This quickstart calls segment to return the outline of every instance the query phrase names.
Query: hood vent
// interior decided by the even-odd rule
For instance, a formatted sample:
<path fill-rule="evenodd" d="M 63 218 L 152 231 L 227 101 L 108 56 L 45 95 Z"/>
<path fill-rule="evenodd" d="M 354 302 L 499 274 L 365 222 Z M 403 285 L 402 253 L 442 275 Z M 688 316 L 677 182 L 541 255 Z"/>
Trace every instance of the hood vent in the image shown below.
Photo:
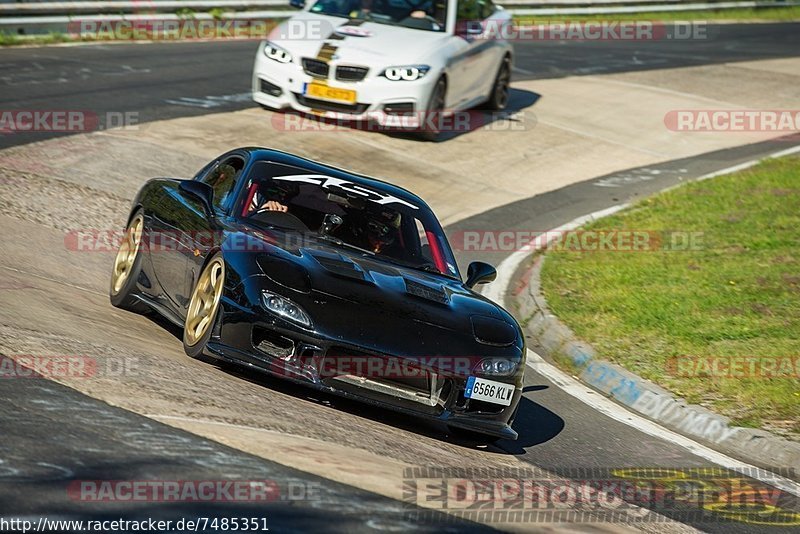
<path fill-rule="evenodd" d="M 448 303 L 447 293 L 440 287 L 433 287 L 405 278 L 404 279 L 407 292 L 412 295 L 436 302 L 444 304 Z"/>
<path fill-rule="evenodd" d="M 359 268 L 356 264 L 350 261 L 315 255 L 314 254 L 314 259 L 328 271 L 333 274 L 359 280 L 365 280 L 365 274 L 363 270 Z"/>

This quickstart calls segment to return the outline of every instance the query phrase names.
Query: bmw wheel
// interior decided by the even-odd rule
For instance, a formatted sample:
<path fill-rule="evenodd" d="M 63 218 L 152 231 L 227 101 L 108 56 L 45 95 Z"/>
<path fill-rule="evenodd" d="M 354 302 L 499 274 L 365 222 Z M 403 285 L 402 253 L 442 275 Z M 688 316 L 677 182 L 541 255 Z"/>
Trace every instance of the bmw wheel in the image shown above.
<path fill-rule="evenodd" d="M 500 111 L 505 109 L 508 103 L 509 97 L 509 88 L 511 76 L 511 63 L 510 59 L 507 55 L 502 62 L 488 99 L 485 105 L 486 109 L 494 111 Z"/>
<path fill-rule="evenodd" d="M 441 116 L 445 108 L 447 84 L 445 78 L 441 77 L 437 82 L 432 92 L 426 112 L 420 119 L 423 121 L 419 135 L 423 139 L 429 141 L 437 141 L 439 137 L 440 133 L 439 125 L 441 121 Z"/>

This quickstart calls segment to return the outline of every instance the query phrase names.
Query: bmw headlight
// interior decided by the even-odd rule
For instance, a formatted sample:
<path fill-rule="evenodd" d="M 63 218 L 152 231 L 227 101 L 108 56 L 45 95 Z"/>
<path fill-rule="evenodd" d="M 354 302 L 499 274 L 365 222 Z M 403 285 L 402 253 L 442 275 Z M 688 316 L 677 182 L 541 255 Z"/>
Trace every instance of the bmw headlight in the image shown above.
<path fill-rule="evenodd" d="M 264 306 L 270 311 L 286 319 L 307 327 L 311 327 L 311 321 L 307 313 L 295 303 L 284 297 L 266 291 L 262 291 L 262 298 Z"/>
<path fill-rule="evenodd" d="M 381 75 L 392 81 L 414 81 L 425 76 L 430 69 L 430 67 L 426 65 L 410 65 L 408 66 L 398 66 L 390 67 L 384 70 Z"/>
<path fill-rule="evenodd" d="M 292 61 L 292 57 L 290 53 L 284 49 L 270 42 L 266 42 L 264 50 L 264 54 L 269 58 L 278 62 L 283 63 L 288 63 Z"/>
<path fill-rule="evenodd" d="M 488 358 L 480 361 L 474 368 L 474 372 L 484 375 L 495 376 L 508 376 L 514 374 L 517 368 L 517 364 L 511 360 L 499 358 Z"/>

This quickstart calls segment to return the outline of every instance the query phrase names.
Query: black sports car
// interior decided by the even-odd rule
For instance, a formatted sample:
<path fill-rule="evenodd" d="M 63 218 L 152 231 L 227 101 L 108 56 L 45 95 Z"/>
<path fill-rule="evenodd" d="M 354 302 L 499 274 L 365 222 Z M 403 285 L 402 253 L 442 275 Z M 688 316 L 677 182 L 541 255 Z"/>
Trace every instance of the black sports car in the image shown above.
<path fill-rule="evenodd" d="M 471 263 L 463 282 L 443 231 L 429 207 L 418 197 L 398 187 L 278 151 L 260 148 L 239 148 L 209 163 L 191 180 L 160 178 L 148 181 L 134 199 L 125 237 L 115 260 L 110 291 L 112 305 L 134 311 L 154 310 L 184 329 L 183 344 L 189 357 L 210 356 L 335 393 L 445 423 L 454 429 L 496 438 L 517 439 L 511 425 L 521 393 L 526 346 L 519 326 L 509 313 L 470 288 L 495 279 L 495 268 L 480 262 Z"/>

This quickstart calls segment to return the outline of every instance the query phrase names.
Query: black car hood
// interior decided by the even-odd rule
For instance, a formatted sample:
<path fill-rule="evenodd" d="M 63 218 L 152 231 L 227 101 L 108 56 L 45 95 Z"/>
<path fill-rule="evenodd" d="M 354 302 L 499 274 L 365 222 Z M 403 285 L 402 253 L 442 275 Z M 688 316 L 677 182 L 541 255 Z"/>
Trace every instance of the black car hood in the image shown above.
<path fill-rule="evenodd" d="M 391 338 L 409 341 L 401 342 L 403 353 L 473 355 L 479 351 L 491 351 L 503 346 L 521 346 L 519 328 L 507 312 L 484 297 L 464 287 L 461 281 L 386 261 L 365 252 L 314 239 L 295 249 L 273 247 L 258 256 L 259 269 L 273 281 L 280 292 L 305 308 L 314 322 L 315 328 L 328 336 L 340 337 L 343 343 L 382 350 L 381 338 L 391 332 Z"/>

